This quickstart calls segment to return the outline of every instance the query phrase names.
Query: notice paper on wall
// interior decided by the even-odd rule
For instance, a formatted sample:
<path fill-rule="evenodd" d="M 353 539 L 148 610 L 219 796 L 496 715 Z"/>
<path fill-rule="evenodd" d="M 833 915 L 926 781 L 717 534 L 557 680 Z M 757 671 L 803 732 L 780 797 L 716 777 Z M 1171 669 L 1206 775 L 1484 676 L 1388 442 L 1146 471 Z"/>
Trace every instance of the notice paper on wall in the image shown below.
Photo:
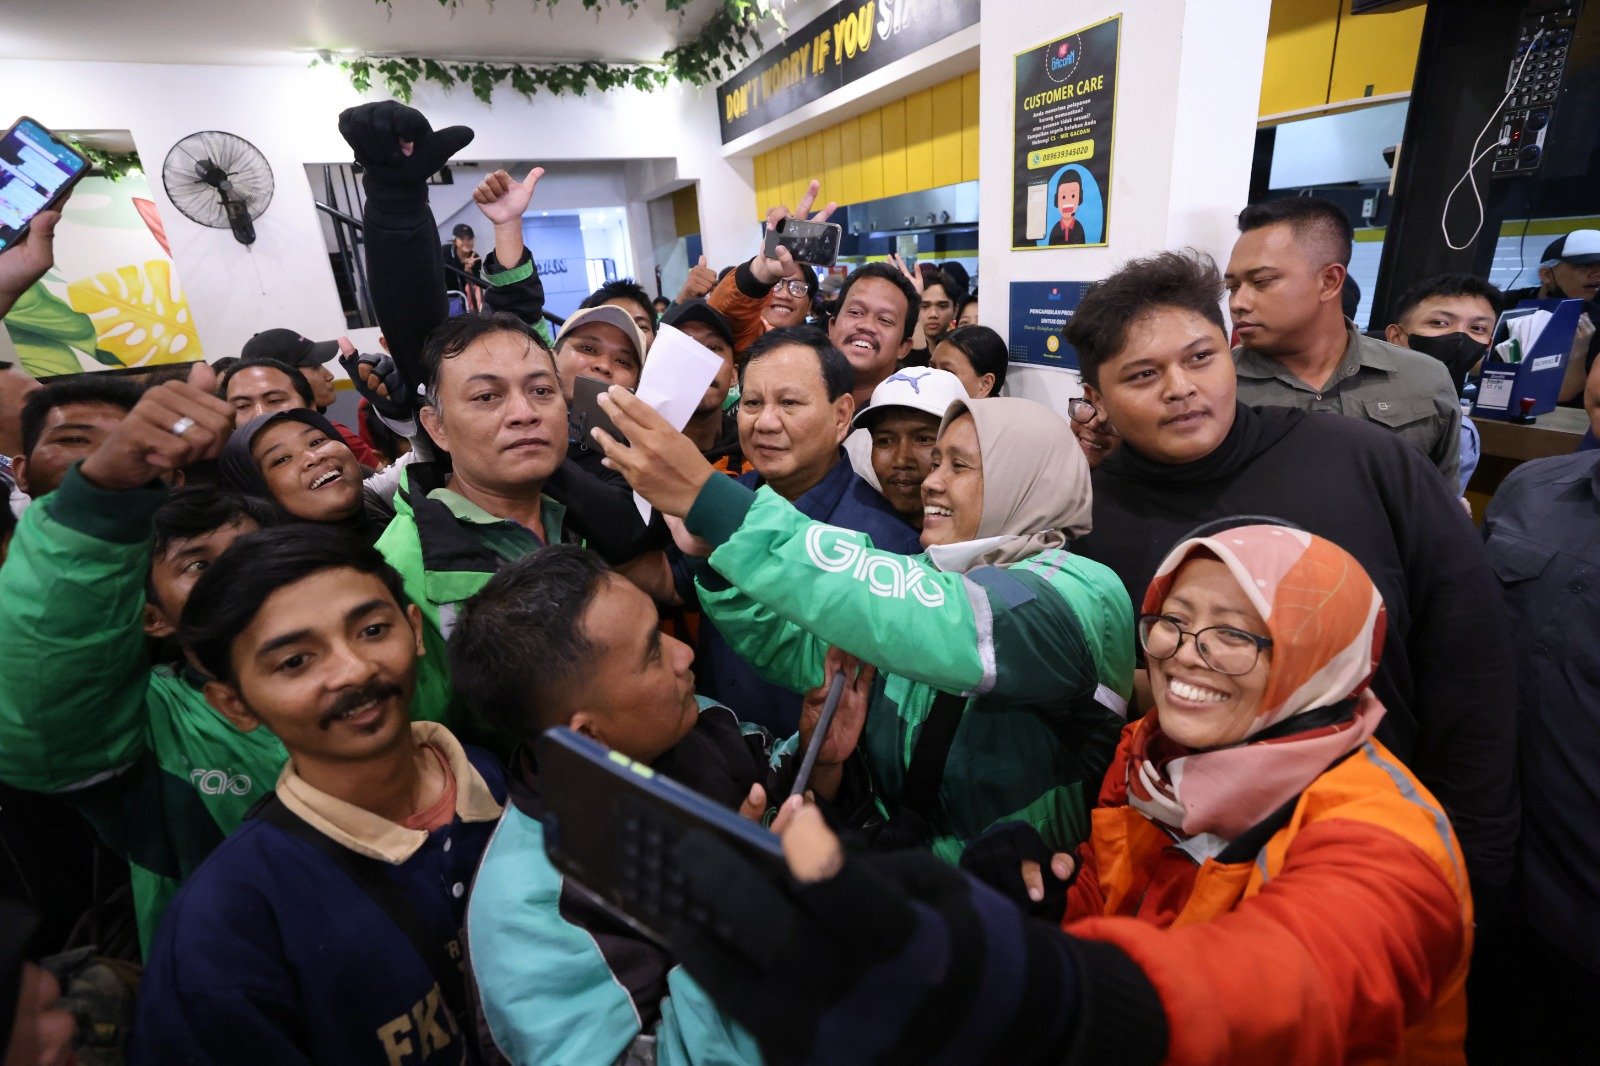
<path fill-rule="evenodd" d="M 1083 29 L 1069 32 L 1014 55 L 1013 116 L 1013 212 L 1011 245 L 1013 250 L 1099 246 L 1108 243 L 1113 150 L 1120 37 L 1120 14 Z"/>
<path fill-rule="evenodd" d="M 636 394 L 680 432 L 686 426 L 723 364 L 723 358 L 671 325 L 661 325 L 648 354 Z M 648 521 L 651 509 L 647 501 L 636 492 L 633 498 L 643 520 Z"/>

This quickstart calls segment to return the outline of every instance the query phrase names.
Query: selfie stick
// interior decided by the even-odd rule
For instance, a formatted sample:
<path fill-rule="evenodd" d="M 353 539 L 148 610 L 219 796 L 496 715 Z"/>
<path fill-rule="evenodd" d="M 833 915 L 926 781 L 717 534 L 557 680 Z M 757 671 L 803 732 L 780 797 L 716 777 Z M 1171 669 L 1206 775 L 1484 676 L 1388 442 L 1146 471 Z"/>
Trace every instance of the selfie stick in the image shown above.
<path fill-rule="evenodd" d="M 842 670 L 832 678 L 818 722 L 804 755 L 791 796 L 804 794 L 830 724 L 841 698 L 845 682 L 845 674 Z"/>

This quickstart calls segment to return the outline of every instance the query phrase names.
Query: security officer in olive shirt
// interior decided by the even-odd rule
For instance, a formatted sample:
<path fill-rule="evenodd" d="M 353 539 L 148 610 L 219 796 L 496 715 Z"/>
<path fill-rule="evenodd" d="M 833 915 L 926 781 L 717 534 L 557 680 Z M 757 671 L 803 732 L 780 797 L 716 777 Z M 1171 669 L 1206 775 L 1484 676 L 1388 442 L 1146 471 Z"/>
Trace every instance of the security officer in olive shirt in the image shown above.
<path fill-rule="evenodd" d="M 1360 417 L 1396 432 L 1430 458 L 1454 488 L 1458 483 L 1461 410 L 1455 388 L 1443 366 L 1429 357 L 1365 336 L 1344 315 L 1340 298 L 1352 250 L 1353 232 L 1343 209 L 1327 199 L 1290 197 L 1248 207 L 1237 218 L 1241 235 L 1233 249 L 1225 276 L 1232 320 L 1240 346 L 1233 351 L 1238 373 L 1238 399 L 1247 405 L 1288 407 Z"/>

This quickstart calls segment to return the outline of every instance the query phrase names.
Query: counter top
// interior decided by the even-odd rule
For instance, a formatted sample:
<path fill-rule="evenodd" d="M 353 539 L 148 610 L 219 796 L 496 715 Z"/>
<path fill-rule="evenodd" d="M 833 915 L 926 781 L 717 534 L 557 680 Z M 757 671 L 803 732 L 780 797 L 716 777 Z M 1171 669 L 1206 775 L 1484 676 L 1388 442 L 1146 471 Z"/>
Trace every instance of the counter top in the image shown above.
<path fill-rule="evenodd" d="M 1532 424 L 1503 421 L 1498 419 L 1474 417 L 1473 421 L 1481 433 L 1482 455 L 1524 461 L 1573 453 L 1583 434 L 1589 427 L 1589 420 L 1584 410 L 1573 408 L 1557 408 L 1546 414 L 1538 416 Z"/>

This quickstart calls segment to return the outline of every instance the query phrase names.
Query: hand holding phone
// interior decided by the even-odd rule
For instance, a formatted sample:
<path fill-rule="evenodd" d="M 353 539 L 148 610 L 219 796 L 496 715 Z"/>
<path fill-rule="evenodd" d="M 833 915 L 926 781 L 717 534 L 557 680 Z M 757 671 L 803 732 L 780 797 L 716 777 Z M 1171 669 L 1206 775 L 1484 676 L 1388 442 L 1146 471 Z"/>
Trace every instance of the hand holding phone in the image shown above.
<path fill-rule="evenodd" d="M 775 206 L 768 211 L 766 218 L 766 237 L 762 252 L 751 260 L 750 267 L 757 280 L 770 285 L 793 272 L 792 267 L 798 258 L 793 251 L 793 237 L 799 236 L 798 231 L 793 232 L 789 243 L 785 244 L 780 233 L 776 238 L 773 231 L 782 229 L 784 222 L 792 218 L 804 222 L 820 191 L 820 183 L 813 178 L 793 213 L 784 205 Z M 820 224 L 825 222 L 837 208 L 837 203 L 829 201 L 824 208 L 811 215 L 810 223 Z M 837 237 L 833 245 L 833 256 L 837 256 Z M 819 247 L 818 252 L 827 250 Z"/>
<path fill-rule="evenodd" d="M 57 209 L 73 187 L 90 169 L 89 161 L 79 152 L 36 121 L 25 116 L 18 119 L 0 140 L 0 252 L 20 243 L 33 220 L 42 213 Z"/>

